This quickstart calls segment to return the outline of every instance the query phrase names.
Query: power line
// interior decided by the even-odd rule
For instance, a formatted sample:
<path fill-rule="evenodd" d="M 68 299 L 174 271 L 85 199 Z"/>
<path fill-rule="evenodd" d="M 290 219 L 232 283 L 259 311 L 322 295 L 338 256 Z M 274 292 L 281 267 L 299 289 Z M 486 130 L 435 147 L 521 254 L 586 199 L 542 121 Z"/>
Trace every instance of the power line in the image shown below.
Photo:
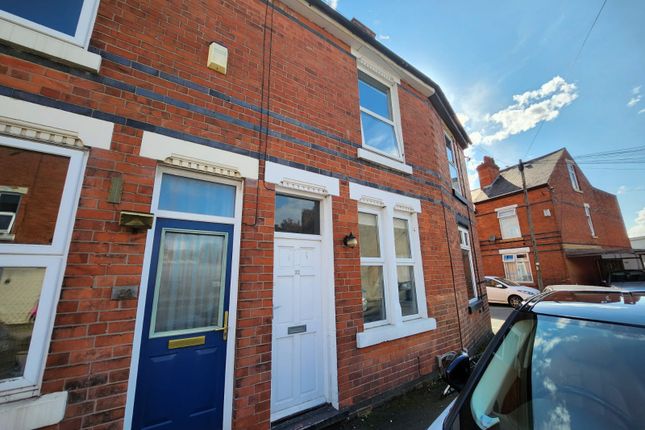
<path fill-rule="evenodd" d="M 573 61 L 572 61 L 567 69 L 567 73 L 571 70 L 578 60 L 593 30 L 608 0 L 604 0 L 589 29 Z M 524 156 L 524 158 L 527 156 L 536 140 L 541 131 L 545 121 L 542 121 L 533 137 L 529 146 Z"/>
<path fill-rule="evenodd" d="M 570 68 L 573 67 L 578 60 L 585 46 L 587 41 L 593 30 L 608 0 L 604 0 L 591 26 L 584 39 L 582 44 L 579 49 L 574 60 L 573 61 L 570 66 Z"/>

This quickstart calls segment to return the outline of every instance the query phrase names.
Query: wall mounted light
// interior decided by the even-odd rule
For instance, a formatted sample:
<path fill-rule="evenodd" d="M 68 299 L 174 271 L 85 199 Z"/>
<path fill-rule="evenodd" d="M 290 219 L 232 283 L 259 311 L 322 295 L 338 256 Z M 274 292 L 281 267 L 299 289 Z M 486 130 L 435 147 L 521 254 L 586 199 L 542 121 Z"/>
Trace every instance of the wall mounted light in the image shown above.
<path fill-rule="evenodd" d="M 351 248 L 355 248 L 358 244 L 358 239 L 354 236 L 352 232 L 349 233 L 349 234 L 344 237 L 343 242 L 346 247 Z"/>

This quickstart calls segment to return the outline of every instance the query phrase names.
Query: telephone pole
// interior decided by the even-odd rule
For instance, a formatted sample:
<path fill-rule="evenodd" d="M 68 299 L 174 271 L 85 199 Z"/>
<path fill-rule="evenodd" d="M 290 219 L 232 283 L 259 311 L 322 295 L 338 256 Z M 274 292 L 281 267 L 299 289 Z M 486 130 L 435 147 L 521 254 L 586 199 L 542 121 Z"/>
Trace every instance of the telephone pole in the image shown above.
<path fill-rule="evenodd" d="M 536 269 L 538 288 L 541 292 L 543 290 L 544 286 L 543 287 L 542 273 L 540 264 L 539 255 L 536 238 L 535 237 L 534 226 L 532 220 L 532 216 L 529 202 L 528 191 L 526 185 L 526 181 L 525 174 L 524 170 L 525 166 L 522 160 L 520 158 L 518 166 L 521 174 L 522 180 L 522 184 L 524 196 L 524 200 L 527 213 L 530 234 Z"/>

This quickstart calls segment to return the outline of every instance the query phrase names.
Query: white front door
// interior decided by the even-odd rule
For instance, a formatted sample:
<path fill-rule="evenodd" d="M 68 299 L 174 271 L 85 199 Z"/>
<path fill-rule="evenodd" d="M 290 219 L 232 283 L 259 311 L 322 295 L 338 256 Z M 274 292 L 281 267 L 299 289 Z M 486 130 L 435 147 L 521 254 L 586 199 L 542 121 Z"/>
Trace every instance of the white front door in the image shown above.
<path fill-rule="evenodd" d="M 276 420 L 326 402 L 324 380 L 324 343 L 322 310 L 321 271 L 321 240 L 282 238 L 276 234 L 275 242 L 274 265 L 272 359 L 271 419 Z"/>

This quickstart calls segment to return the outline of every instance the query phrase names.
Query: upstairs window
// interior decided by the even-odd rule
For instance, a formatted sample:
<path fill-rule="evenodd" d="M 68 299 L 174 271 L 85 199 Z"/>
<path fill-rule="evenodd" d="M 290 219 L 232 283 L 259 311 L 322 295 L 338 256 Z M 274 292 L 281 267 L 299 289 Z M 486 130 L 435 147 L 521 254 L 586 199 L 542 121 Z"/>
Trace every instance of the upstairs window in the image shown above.
<path fill-rule="evenodd" d="M 576 191 L 580 192 L 582 191 L 580 188 L 575 169 L 575 166 L 573 162 L 569 161 L 567 161 L 567 167 L 569 176 L 572 186 L 572 188 Z"/>
<path fill-rule="evenodd" d="M 447 156 L 449 167 L 451 182 L 452 189 L 459 195 L 463 195 L 460 177 L 458 160 L 457 153 L 455 149 L 455 145 L 453 140 L 446 134 L 444 134 L 446 149 Z"/>
<path fill-rule="evenodd" d="M 401 160 L 403 155 L 397 116 L 398 103 L 393 88 L 386 85 L 363 72 L 359 71 L 359 93 L 363 146 L 388 157 Z"/>
<path fill-rule="evenodd" d="M 596 237 L 595 231 L 593 223 L 591 216 L 590 205 L 586 203 L 585 202 L 584 207 L 585 214 L 587 221 L 592 237 Z"/>
<path fill-rule="evenodd" d="M 521 232 L 519 222 L 516 211 L 516 207 L 508 207 L 496 209 L 497 215 L 499 221 L 502 239 L 521 238 Z"/>
<path fill-rule="evenodd" d="M 99 0 L 32 0 L 28 1 L 0 0 L 0 16 L 15 23 L 86 48 L 95 18 Z"/>

